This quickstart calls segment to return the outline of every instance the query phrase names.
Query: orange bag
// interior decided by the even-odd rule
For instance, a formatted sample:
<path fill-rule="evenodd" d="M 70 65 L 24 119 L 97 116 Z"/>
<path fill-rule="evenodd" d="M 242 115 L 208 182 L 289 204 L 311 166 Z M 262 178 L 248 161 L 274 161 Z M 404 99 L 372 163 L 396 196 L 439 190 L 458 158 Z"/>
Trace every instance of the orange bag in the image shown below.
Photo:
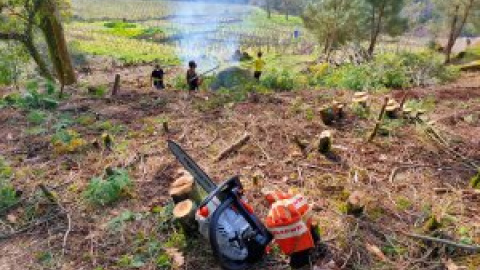
<path fill-rule="evenodd" d="M 308 204 L 303 196 L 299 195 L 294 196 L 283 192 L 267 193 L 267 200 L 272 201 L 272 198 L 276 198 L 272 205 L 266 220 L 266 227 L 273 235 L 276 242 L 284 253 L 288 255 L 297 252 L 303 251 L 314 247 L 314 242 L 311 233 L 311 206 Z"/>

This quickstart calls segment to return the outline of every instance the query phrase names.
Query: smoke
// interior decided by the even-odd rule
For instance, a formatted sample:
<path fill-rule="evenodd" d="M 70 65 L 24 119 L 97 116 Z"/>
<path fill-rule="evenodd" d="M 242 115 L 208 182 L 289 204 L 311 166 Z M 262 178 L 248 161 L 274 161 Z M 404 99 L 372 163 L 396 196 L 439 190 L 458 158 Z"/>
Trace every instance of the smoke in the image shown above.
<path fill-rule="evenodd" d="M 240 23 L 244 20 L 249 9 L 246 5 L 233 4 L 231 0 L 224 0 L 213 3 L 200 1 L 196 2 L 174 2 L 172 9 L 175 15 L 169 17 L 169 21 L 178 28 L 179 32 L 174 38 L 176 43 L 177 53 L 185 68 L 190 60 L 196 61 L 200 72 L 214 68 L 227 62 L 232 60 L 233 53 L 240 48 L 239 44 L 240 38 L 235 32 L 231 30 L 234 24 Z"/>

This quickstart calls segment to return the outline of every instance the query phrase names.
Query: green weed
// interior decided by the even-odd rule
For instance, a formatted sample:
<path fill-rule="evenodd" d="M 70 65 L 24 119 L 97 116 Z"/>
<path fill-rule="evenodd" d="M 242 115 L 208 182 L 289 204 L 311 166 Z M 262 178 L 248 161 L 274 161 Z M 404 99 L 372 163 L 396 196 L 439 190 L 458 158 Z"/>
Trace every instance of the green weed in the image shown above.
<path fill-rule="evenodd" d="M 43 124 L 46 121 L 47 115 L 45 112 L 38 110 L 31 110 L 27 115 L 27 121 L 32 124 L 37 125 Z"/>
<path fill-rule="evenodd" d="M 10 207 L 18 202 L 18 197 L 16 191 L 10 181 L 13 175 L 12 169 L 7 163 L 4 158 L 0 156 L 0 213 L 5 209 Z"/>
<path fill-rule="evenodd" d="M 401 196 L 397 198 L 396 203 L 397 209 L 404 211 L 408 209 L 412 206 L 412 203 L 408 198 Z"/>
<path fill-rule="evenodd" d="M 122 212 L 121 214 L 114 218 L 110 220 L 107 224 L 107 226 L 110 230 L 115 231 L 119 231 L 123 230 L 124 227 L 126 222 L 131 221 L 139 220 L 142 218 L 142 214 L 138 213 L 135 213 L 127 210 L 127 211 Z"/>
<path fill-rule="evenodd" d="M 113 203 L 119 200 L 127 195 L 131 191 L 133 184 L 128 173 L 124 170 L 116 169 L 108 169 L 105 175 L 106 179 L 99 177 L 92 178 L 84 193 L 84 196 L 89 203 L 95 205 L 108 205 Z"/>

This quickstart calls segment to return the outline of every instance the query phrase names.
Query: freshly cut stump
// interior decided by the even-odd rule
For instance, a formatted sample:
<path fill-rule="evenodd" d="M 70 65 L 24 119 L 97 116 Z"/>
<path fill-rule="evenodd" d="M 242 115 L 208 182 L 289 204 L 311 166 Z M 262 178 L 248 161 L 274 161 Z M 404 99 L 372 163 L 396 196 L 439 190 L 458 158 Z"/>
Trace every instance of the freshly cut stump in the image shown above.
<path fill-rule="evenodd" d="M 192 200 L 188 199 L 178 203 L 173 210 L 173 215 L 174 217 L 184 229 L 186 233 L 192 233 L 197 231 L 197 224 L 195 220 L 195 213 L 197 206 Z"/>
<path fill-rule="evenodd" d="M 365 205 L 365 197 L 366 197 L 365 193 L 358 191 L 354 191 L 349 197 L 347 201 L 346 208 L 346 212 L 348 215 L 352 215 L 356 217 L 358 217 L 362 215 L 364 211 Z"/>
<path fill-rule="evenodd" d="M 195 182 L 192 176 L 187 174 L 180 177 L 173 182 L 170 187 L 169 194 L 172 198 L 175 204 L 183 201 L 187 199 L 190 199 L 198 203 L 201 201 L 201 197 L 195 185 Z"/>

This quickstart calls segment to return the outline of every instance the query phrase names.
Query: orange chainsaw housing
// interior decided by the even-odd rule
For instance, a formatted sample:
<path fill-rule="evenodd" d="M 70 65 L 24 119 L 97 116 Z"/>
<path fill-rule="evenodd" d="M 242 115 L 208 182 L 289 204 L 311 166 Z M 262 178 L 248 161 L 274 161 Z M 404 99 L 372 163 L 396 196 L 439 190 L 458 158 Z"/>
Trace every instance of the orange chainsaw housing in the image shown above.
<path fill-rule="evenodd" d="M 265 193 L 266 199 L 272 204 L 266 220 L 266 227 L 271 232 L 274 237 L 275 241 L 283 252 L 288 255 L 297 252 L 303 251 L 314 247 L 314 241 L 311 232 L 312 221 L 311 214 L 311 207 L 302 195 L 293 195 L 283 192 L 277 191 Z"/>

